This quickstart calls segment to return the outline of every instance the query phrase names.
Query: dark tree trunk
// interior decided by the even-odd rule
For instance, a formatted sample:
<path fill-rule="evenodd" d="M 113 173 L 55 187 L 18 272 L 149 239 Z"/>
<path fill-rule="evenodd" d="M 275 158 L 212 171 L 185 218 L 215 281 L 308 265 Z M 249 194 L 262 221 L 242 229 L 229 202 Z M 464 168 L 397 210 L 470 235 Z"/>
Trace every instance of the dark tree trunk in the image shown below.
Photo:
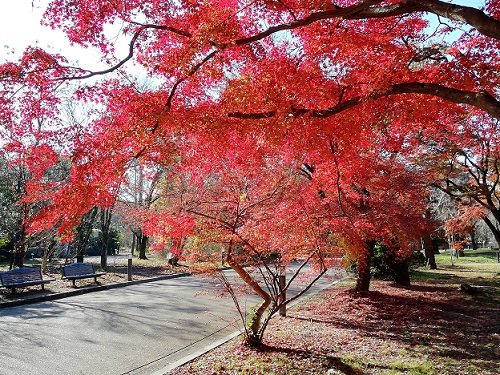
<path fill-rule="evenodd" d="M 74 242 L 76 246 L 76 256 L 77 262 L 84 262 L 84 252 L 88 244 L 92 231 L 94 224 L 94 222 L 98 212 L 98 208 L 95 207 L 82 217 L 82 221 L 76 230 L 76 234 Z"/>
<path fill-rule="evenodd" d="M 26 255 L 27 239 L 27 233 L 25 221 L 21 219 L 20 231 L 17 237 L 17 240 L 14 246 L 14 251 L 13 256 L 10 263 L 10 270 L 13 266 L 20 267 L 24 267 L 24 259 Z"/>
<path fill-rule="evenodd" d="M 131 252 L 132 256 L 133 256 L 137 246 L 136 244 L 137 240 L 137 237 L 135 233 L 133 232 L 132 232 L 133 234 L 132 239 Z"/>
<path fill-rule="evenodd" d="M 138 258 L 146 260 L 147 258 L 146 253 L 148 241 L 148 236 L 142 234 L 139 236 L 137 236 L 137 244 L 139 253 Z"/>
<path fill-rule="evenodd" d="M 424 246 L 425 257 L 426 261 L 426 265 L 428 265 L 430 269 L 437 269 L 437 267 L 435 259 L 435 255 L 434 242 L 431 236 L 427 235 L 423 238 Z"/>
<path fill-rule="evenodd" d="M 177 266 L 180 264 L 178 263 L 180 258 L 178 254 L 173 254 L 171 258 L 168 261 L 169 264 L 173 266 Z"/>
<path fill-rule="evenodd" d="M 475 250 L 479 249 L 478 248 L 477 238 L 476 234 L 476 230 L 474 229 L 473 229 L 470 234 L 471 240 L 472 249 Z"/>
<path fill-rule="evenodd" d="M 407 260 L 403 260 L 405 261 L 401 261 L 391 262 L 391 268 L 393 272 L 394 278 L 394 280 L 397 284 L 406 286 L 410 286 L 409 263 Z"/>
<path fill-rule="evenodd" d="M 494 236 L 495 240 L 496 240 L 498 245 L 500 245 L 500 232 L 493 222 L 486 216 L 483 219 L 483 220 L 487 225 L 490 230 Z"/>
<path fill-rule="evenodd" d="M 374 241 L 366 241 L 366 247 L 367 245 L 365 252 L 359 257 L 358 262 L 358 275 L 355 289 L 358 291 L 369 291 L 369 289 L 371 278 L 371 270 L 370 272 L 371 260 L 373 255 L 374 247 L 377 243 Z"/>
<path fill-rule="evenodd" d="M 23 236 L 19 245 L 17 252 L 16 262 L 18 267 L 24 267 L 24 261 L 26 254 L 26 235 L 27 234 L 23 233 Z"/>
<path fill-rule="evenodd" d="M 107 254 L 108 248 L 109 232 L 111 221 L 112 213 L 110 208 L 105 209 L 101 209 L 101 236 L 102 241 L 101 256 L 101 268 L 107 267 Z"/>

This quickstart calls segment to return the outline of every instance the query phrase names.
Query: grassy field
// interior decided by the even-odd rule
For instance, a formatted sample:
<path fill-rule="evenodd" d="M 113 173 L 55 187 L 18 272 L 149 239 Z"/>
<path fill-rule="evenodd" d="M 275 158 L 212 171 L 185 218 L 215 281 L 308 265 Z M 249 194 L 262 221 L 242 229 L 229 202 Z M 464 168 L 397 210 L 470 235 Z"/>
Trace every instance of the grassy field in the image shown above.
<path fill-rule="evenodd" d="M 264 348 L 258 350 L 243 346 L 240 338 L 236 339 L 171 372 L 177 375 L 193 374 L 270 375 L 275 374 L 300 375 L 304 374 L 391 375 L 403 374 L 422 375 L 491 375 L 500 373 L 500 265 L 496 260 L 496 253 L 488 250 L 466 251 L 464 257 L 450 261 L 450 253 L 444 253 L 437 256 L 438 270 L 419 269 L 412 271 L 412 287 L 402 287 L 387 281 L 373 280 L 370 293 L 357 293 L 352 291 L 353 280 L 348 280 L 310 299 L 301 305 L 290 309 L 286 318 L 274 318 L 269 328 Z M 460 286 L 465 283 L 473 286 L 473 294 L 463 292 Z"/>
<path fill-rule="evenodd" d="M 435 257 L 438 266 L 437 270 L 418 269 L 413 272 L 413 280 L 428 280 L 430 281 L 439 279 L 446 280 L 450 283 L 467 283 L 480 286 L 493 285 L 497 285 L 500 280 L 500 263 L 497 262 L 497 252 L 487 249 L 481 249 L 477 250 L 464 250 L 464 256 L 451 258 L 449 251 L 444 251 Z"/>

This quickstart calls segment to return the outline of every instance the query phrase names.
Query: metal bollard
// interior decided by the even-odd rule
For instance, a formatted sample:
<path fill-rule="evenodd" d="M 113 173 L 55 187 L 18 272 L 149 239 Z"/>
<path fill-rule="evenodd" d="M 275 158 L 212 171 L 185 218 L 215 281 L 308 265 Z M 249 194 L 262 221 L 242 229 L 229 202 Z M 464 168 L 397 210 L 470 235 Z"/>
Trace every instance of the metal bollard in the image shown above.
<path fill-rule="evenodd" d="M 285 290 L 286 284 L 286 277 L 285 268 L 284 266 L 280 266 L 278 281 L 280 293 L 280 303 L 286 301 L 286 288 Z M 279 316 L 286 317 L 286 305 L 284 305 L 280 308 L 279 312 Z"/>
<path fill-rule="evenodd" d="M 129 253 L 128 256 L 128 281 L 132 281 L 132 253 Z"/>

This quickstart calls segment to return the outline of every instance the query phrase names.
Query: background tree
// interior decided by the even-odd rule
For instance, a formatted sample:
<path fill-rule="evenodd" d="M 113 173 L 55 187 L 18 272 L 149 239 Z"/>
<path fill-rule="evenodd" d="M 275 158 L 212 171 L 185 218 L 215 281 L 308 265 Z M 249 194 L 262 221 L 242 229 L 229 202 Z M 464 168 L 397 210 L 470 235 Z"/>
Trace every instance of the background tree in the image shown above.
<path fill-rule="evenodd" d="M 5 170 L 2 193 L 3 200 L 6 204 L 3 218 L 10 227 L 11 234 L 10 241 L 13 245 L 10 266 L 24 267 L 24 259 L 30 246 L 42 241 L 46 242 L 45 237 L 51 233 L 51 228 L 36 234 L 30 232 L 30 220 L 38 214 L 48 202 L 40 187 L 44 186 L 49 189 L 52 184 L 59 179 L 63 179 L 67 170 L 64 166 L 64 162 L 57 164 L 59 160 L 58 156 L 46 144 L 33 144 L 29 150 L 24 150 L 22 144 L 4 149 L 4 162 L 10 161 Z M 37 123 L 41 128 L 41 122 Z"/>
<path fill-rule="evenodd" d="M 70 252 L 66 255 L 66 259 L 71 256 L 72 257 L 76 257 L 77 262 L 84 262 L 84 254 L 87 247 L 92 234 L 97 215 L 99 210 L 96 206 L 87 213 L 83 215 L 81 222 L 75 229 L 75 235 L 73 240 L 70 246 Z"/>
<path fill-rule="evenodd" d="M 18 222 L 19 207 L 16 205 L 15 180 L 15 170 L 9 164 L 9 160 L 2 156 L 0 159 L 0 211 L 0 236 L 3 246 L 10 244 L 12 244 L 14 235 Z"/>
<path fill-rule="evenodd" d="M 146 253 L 148 245 L 149 239 L 143 228 L 146 216 L 145 212 L 152 208 L 153 205 L 158 197 L 158 186 L 165 174 L 166 168 L 160 165 L 147 166 L 141 163 L 140 159 L 136 159 L 130 164 L 130 168 L 127 172 L 127 181 L 121 186 L 120 197 L 118 207 L 122 221 L 126 222 L 133 234 L 132 254 L 137 249 L 139 259 L 147 259 Z"/>
<path fill-rule="evenodd" d="M 435 160 L 438 171 L 435 186 L 448 195 L 460 206 L 460 215 L 464 217 L 455 223 L 461 222 L 463 230 L 470 235 L 474 228 L 473 223 L 479 220 L 484 220 L 498 244 L 500 240 L 500 233 L 495 223 L 500 222 L 499 180 L 500 152 L 498 134 L 498 120 L 481 117 L 474 117 L 463 121 L 471 122 L 462 131 L 457 133 Z"/>

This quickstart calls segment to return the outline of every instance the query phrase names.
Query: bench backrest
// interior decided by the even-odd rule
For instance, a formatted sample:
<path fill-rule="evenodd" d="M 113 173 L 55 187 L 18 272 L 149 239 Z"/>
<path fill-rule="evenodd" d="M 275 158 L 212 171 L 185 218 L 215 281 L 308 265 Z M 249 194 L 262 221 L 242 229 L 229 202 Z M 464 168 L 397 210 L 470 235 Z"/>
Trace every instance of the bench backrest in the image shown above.
<path fill-rule="evenodd" d="M 21 267 L 23 268 L 18 268 L 0 273 L 1 281 L 3 285 L 9 285 L 13 284 L 29 282 L 34 281 L 42 281 L 42 276 L 41 269 L 37 268 L 25 267 Z"/>
<path fill-rule="evenodd" d="M 90 263 L 75 263 L 73 264 L 67 265 L 63 267 L 62 271 L 64 276 L 67 277 L 91 274 L 95 274 L 95 268 L 94 264 Z"/>

